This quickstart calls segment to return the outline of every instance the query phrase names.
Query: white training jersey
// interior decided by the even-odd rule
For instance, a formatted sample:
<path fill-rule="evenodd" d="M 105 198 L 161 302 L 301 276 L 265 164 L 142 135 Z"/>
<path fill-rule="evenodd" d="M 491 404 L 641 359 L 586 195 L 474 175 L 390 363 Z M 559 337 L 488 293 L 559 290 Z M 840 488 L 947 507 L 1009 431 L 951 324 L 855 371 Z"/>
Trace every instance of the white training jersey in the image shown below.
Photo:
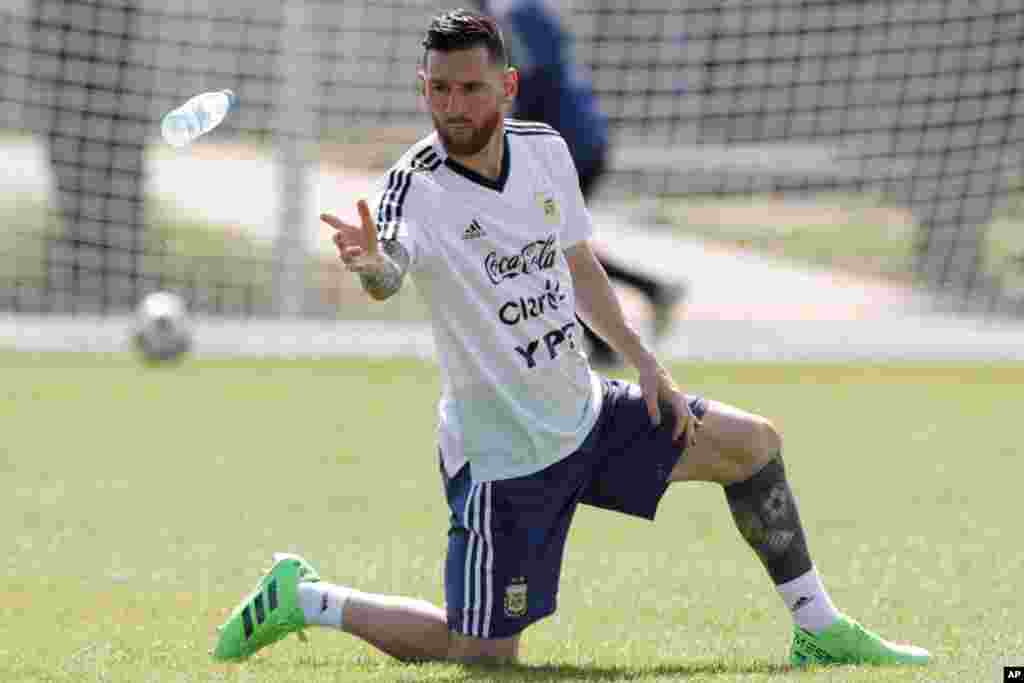
<path fill-rule="evenodd" d="M 602 389 L 581 348 L 582 335 L 576 324 L 574 288 L 564 249 L 590 237 L 593 229 L 567 145 L 558 133 L 548 125 L 506 119 L 502 172 L 495 182 L 448 158 L 436 132 L 413 146 L 383 178 L 375 202 L 380 241 L 399 240 L 411 256 L 409 273 L 430 311 L 443 382 L 439 408 L 439 443 L 447 473 L 452 476 L 468 461 L 475 481 L 515 478 L 538 471 L 576 451 L 594 425 L 600 408 Z"/>

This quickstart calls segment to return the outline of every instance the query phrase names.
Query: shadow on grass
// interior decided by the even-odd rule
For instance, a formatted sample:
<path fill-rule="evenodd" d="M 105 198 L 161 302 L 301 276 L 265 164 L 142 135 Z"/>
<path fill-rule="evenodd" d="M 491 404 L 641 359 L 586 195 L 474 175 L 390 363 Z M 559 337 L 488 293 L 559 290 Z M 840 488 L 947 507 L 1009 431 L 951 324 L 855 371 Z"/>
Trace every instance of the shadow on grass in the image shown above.
<path fill-rule="evenodd" d="M 502 669 L 474 666 L 462 666 L 468 677 L 464 680 L 519 681 L 534 682 L 555 681 L 629 681 L 660 677 L 684 680 L 692 677 L 714 675 L 759 674 L 778 674 L 790 672 L 790 667 L 776 662 L 743 662 L 697 661 L 684 663 L 647 666 L 612 666 L 553 664 L 532 666 L 518 665 Z"/>
<path fill-rule="evenodd" d="M 607 682 L 616 681 L 637 681 L 658 678 L 682 680 L 718 675 L 729 676 L 759 674 L 765 675 L 798 674 L 789 665 L 773 661 L 724 661 L 702 660 L 644 666 L 620 666 L 557 664 L 528 665 L 524 664 L 498 665 L 440 663 L 401 664 L 387 660 L 372 664 L 366 661 L 360 669 L 369 673 L 371 669 L 378 676 L 388 669 L 394 671 L 396 680 L 453 681 L 508 683 L 516 682 L 533 683 L 565 681 Z M 302 658 L 302 665 L 319 669 L 346 665 L 310 658 Z"/>

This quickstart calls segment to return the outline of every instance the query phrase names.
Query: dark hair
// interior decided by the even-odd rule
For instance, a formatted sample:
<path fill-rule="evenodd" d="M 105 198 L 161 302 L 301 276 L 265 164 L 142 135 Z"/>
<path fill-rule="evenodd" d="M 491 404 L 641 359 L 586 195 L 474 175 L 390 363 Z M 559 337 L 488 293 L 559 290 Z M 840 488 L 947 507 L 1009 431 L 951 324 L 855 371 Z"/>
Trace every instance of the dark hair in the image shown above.
<path fill-rule="evenodd" d="M 422 43 L 424 50 L 423 61 L 425 65 L 427 51 L 434 50 L 445 52 L 470 49 L 480 46 L 486 47 L 492 63 L 504 66 L 508 65 L 507 53 L 502 35 L 495 20 L 489 16 L 463 9 L 454 9 L 437 15 L 431 20 Z"/>

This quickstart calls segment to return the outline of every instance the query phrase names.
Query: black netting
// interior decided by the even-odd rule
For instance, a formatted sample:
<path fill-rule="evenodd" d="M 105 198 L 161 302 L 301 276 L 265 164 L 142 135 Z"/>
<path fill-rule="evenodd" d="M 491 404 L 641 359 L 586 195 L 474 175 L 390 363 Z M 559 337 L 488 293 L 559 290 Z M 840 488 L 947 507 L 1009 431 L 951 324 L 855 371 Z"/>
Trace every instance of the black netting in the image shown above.
<path fill-rule="evenodd" d="M 575 54 L 589 69 L 602 104 L 611 119 L 614 145 L 609 191 L 689 195 L 865 193 L 911 208 L 918 228 L 913 266 L 922 281 L 968 298 L 994 294 L 984 257 L 987 226 L 1020 175 L 1024 122 L 1024 7 L 1019 0 L 907 0 L 899 1 L 781 0 L 662 2 L 651 0 L 594 0 L 565 7 L 566 23 L 576 36 Z M 438 4 L 422 2 L 201 2 L 178 0 L 7 0 L 0 10 L 0 130 L 0 146 L 11 161 L 0 179 L 8 225 L 0 242 L 0 309 L 114 311 L 132 306 L 141 293 L 159 286 L 185 290 L 194 306 L 216 312 L 250 314 L 274 311 L 273 245 L 248 244 L 205 256 L 176 249 L 150 199 L 148 170 L 162 114 L 200 91 L 232 87 L 244 103 L 216 133 L 217 144 L 277 149 L 277 158 L 300 169 L 336 145 L 377 145 L 377 167 L 425 129 L 413 86 L 421 32 Z M 331 274 L 312 271 L 310 287 Z M 295 181 L 283 181 L 277 190 L 287 195 Z M 295 119 L 295 97 L 306 116 Z M 41 200 L 50 213 L 37 216 Z"/>

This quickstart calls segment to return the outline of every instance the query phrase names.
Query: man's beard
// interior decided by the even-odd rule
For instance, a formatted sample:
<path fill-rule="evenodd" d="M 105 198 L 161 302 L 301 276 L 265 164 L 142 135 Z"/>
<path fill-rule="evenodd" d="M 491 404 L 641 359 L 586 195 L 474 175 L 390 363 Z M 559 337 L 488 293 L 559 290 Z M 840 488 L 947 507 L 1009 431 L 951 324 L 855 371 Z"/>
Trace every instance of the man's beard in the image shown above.
<path fill-rule="evenodd" d="M 451 133 L 442 125 L 437 116 L 432 114 L 435 127 L 448 154 L 462 157 L 475 155 L 481 152 L 491 140 L 501 120 L 502 115 L 501 111 L 496 111 L 493 116 L 486 120 L 480 127 L 473 129 L 471 134 L 468 138 L 462 137 L 455 139 Z"/>

